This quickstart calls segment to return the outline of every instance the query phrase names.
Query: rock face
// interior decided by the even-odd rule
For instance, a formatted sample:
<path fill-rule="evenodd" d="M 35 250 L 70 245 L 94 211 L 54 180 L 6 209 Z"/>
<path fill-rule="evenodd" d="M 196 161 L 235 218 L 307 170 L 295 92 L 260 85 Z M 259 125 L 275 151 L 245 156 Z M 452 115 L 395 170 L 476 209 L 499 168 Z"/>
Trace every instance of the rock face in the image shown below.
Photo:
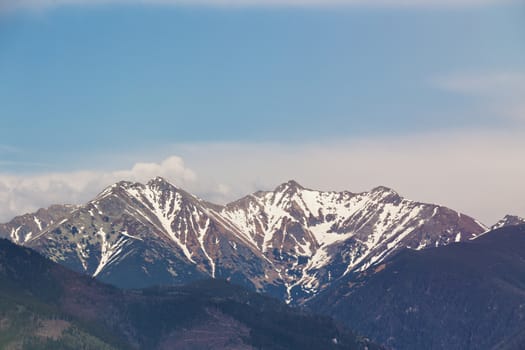
<path fill-rule="evenodd" d="M 525 225 L 513 225 L 489 232 L 474 240 L 438 248 L 419 251 L 405 250 L 378 266 L 358 274 L 341 278 L 306 304 L 316 312 L 328 314 L 390 349 L 525 349 Z"/>
<path fill-rule="evenodd" d="M 36 213 L 22 215 L 15 218 L 7 224 L 0 224 L 0 236 L 7 238 L 18 244 L 23 244 L 46 229 L 50 226 L 57 223 L 78 207 L 71 205 L 55 205 L 44 209 L 39 209 Z"/>
<path fill-rule="evenodd" d="M 513 215 L 507 215 L 490 228 L 493 230 L 507 226 L 513 226 L 525 224 L 525 218 Z"/>
<path fill-rule="evenodd" d="M 82 206 L 56 206 L 19 217 L 0 227 L 0 235 L 37 250 L 54 261 L 121 287 L 143 287 L 158 284 L 177 284 L 207 277 L 227 278 L 258 291 L 263 291 L 290 302 L 300 302 L 313 296 L 339 278 L 378 264 L 403 248 L 418 250 L 471 239 L 486 231 L 486 227 L 469 217 L 444 207 L 406 200 L 389 188 L 379 187 L 365 193 L 337 192 L 324 192 L 307 189 L 292 181 L 280 185 L 274 191 L 258 192 L 224 206 L 208 203 L 172 185 L 160 177 L 145 184 L 120 182 L 106 189 L 90 202 Z"/>

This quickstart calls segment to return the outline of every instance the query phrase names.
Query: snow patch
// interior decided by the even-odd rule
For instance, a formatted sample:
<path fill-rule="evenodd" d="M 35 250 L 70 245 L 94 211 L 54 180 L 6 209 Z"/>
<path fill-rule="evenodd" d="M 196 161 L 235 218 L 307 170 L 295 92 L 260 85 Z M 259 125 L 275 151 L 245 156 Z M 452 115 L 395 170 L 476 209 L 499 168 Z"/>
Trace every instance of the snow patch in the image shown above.
<path fill-rule="evenodd" d="M 42 222 L 40 220 L 37 216 L 34 216 L 34 222 L 36 223 L 39 230 L 40 232 L 42 229 Z"/>

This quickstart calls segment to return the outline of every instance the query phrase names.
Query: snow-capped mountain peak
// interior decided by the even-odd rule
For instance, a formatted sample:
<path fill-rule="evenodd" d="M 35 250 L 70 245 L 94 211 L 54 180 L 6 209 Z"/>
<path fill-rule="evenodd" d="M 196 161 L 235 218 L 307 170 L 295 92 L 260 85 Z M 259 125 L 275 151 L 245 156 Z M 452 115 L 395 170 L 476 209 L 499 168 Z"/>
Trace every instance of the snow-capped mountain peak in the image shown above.
<path fill-rule="evenodd" d="M 331 281 L 352 271 L 362 269 L 379 262 L 400 249 L 407 247 L 414 249 L 437 246 L 472 238 L 485 230 L 475 220 L 446 208 L 406 200 L 393 190 L 383 186 L 377 187 L 370 191 L 356 194 L 349 192 L 327 192 L 310 190 L 290 181 L 277 187 L 275 191 L 259 192 L 226 206 L 221 213 L 230 220 L 257 245 L 260 250 L 275 264 L 286 287 L 289 301 L 300 295 L 316 292 Z"/>

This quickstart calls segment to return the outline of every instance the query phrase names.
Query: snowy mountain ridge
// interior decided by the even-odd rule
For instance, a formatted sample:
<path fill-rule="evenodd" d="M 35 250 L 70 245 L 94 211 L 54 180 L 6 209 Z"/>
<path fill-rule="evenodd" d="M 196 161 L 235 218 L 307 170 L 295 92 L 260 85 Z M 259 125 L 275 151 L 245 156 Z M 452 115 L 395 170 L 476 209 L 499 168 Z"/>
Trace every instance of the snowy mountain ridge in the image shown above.
<path fill-rule="evenodd" d="M 290 302 L 298 302 L 316 294 L 338 278 L 379 263 L 401 249 L 422 249 L 473 239 L 488 229 L 472 218 L 444 207 L 407 200 L 389 188 L 381 187 L 362 193 L 317 191 L 304 188 L 293 180 L 282 184 L 273 191 L 260 191 L 223 206 L 206 202 L 174 186 L 162 178 L 156 178 L 144 184 L 121 181 L 107 188 L 91 201 L 81 206 L 56 206 L 16 218 L 0 227 L 0 235 L 10 238 L 13 242 L 33 248 L 55 261 L 108 282 L 124 287 L 141 287 L 156 284 L 177 284 L 205 277 L 227 278 L 259 291 L 264 291 Z"/>
<path fill-rule="evenodd" d="M 362 270 L 375 263 L 379 263 L 391 254 L 403 248 L 421 249 L 474 238 L 485 230 L 484 226 L 473 219 L 443 207 L 415 202 L 402 198 L 394 190 L 384 187 L 378 187 L 368 192 L 354 194 L 350 192 L 323 192 L 306 189 L 292 180 L 277 187 L 275 191 L 258 192 L 225 206 L 221 213 L 235 224 L 268 258 L 272 258 L 279 271 L 288 271 L 281 276 L 287 289 L 288 299 L 314 294 L 335 279 L 354 271 Z"/>

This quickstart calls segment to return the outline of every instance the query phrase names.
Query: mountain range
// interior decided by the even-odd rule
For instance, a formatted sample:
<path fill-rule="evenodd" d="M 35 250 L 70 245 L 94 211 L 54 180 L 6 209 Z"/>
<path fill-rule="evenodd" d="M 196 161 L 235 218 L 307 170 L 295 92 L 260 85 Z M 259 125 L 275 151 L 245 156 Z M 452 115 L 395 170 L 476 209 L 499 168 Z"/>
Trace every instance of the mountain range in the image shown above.
<path fill-rule="evenodd" d="M 122 181 L 107 188 L 83 206 L 57 205 L 18 217 L 0 227 L 0 235 L 17 243 L 36 250 L 52 260 L 74 270 L 123 288 L 140 288 L 155 285 L 176 285 L 206 278 L 224 278 L 253 290 L 266 293 L 291 303 L 303 303 L 340 279 L 363 271 L 372 266 L 376 266 L 403 249 L 422 250 L 470 240 L 487 231 L 487 227 L 471 217 L 442 206 L 407 200 L 390 188 L 378 187 L 364 193 L 317 191 L 305 188 L 292 180 L 282 184 L 272 191 L 260 191 L 225 205 L 209 203 L 158 177 L 144 184 Z"/>

